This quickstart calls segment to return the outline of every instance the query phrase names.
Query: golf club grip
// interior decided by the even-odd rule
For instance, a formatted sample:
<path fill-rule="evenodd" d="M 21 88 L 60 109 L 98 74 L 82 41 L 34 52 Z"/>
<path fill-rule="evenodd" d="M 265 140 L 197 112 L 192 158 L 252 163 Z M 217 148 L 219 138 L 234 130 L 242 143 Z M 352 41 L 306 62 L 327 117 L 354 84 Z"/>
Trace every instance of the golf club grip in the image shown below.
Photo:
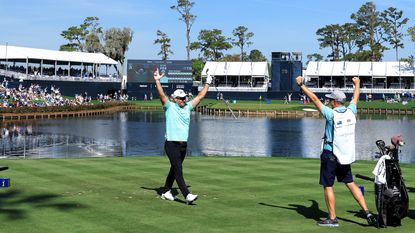
<path fill-rule="evenodd" d="M 0 171 L 7 170 L 9 168 L 7 167 L 0 167 Z"/>
<path fill-rule="evenodd" d="M 358 178 L 365 180 L 371 181 L 374 182 L 374 178 L 373 178 L 366 176 L 358 174 L 356 174 L 355 177 Z"/>

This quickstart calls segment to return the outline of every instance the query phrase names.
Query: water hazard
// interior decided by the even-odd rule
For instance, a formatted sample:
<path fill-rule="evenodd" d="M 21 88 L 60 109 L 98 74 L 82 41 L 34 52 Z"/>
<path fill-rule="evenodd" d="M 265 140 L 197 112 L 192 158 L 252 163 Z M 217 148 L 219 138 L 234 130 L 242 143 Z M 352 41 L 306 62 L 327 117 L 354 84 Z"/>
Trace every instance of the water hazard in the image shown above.
<path fill-rule="evenodd" d="M 84 118 L 51 119 L 16 122 L 3 122 L 1 132 L 0 156 L 4 158 L 8 157 L 29 158 L 46 158 L 125 156 L 139 156 L 146 155 L 159 156 L 164 154 L 163 148 L 165 120 L 163 112 L 144 112 L 138 111 L 115 113 L 111 115 Z M 188 151 L 190 155 L 252 156 L 282 156 L 318 158 L 324 126 L 324 120 L 320 118 L 290 118 L 280 119 L 258 118 L 243 118 L 235 119 L 228 117 L 207 116 L 195 112 L 192 118 Z M 402 148 L 401 161 L 408 163 L 415 163 L 415 144 L 413 140 L 415 136 L 415 118 L 406 116 L 379 116 L 361 115 L 357 123 L 356 136 L 357 159 L 372 160 L 376 150 L 375 141 L 382 138 L 387 144 L 393 134 L 402 134 L 408 143 Z"/>

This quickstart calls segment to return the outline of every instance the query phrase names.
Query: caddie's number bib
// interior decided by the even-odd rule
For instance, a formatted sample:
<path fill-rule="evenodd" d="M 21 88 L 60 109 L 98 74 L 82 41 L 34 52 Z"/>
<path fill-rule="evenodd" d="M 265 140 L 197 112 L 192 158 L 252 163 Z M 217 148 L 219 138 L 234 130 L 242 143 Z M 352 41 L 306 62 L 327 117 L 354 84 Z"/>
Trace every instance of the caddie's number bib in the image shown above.
<path fill-rule="evenodd" d="M 349 108 L 345 112 L 341 112 L 333 111 L 334 117 L 333 128 L 334 126 L 333 137 L 333 153 L 337 158 L 340 164 L 352 164 L 355 160 L 355 130 L 356 118 L 353 112 Z"/>

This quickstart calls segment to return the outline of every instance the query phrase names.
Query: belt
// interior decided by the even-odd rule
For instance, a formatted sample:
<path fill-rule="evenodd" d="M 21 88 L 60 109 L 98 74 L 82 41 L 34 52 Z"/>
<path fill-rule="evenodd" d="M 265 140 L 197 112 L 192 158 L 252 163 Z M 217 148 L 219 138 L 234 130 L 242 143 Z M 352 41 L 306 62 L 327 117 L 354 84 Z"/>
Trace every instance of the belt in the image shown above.
<path fill-rule="evenodd" d="M 166 141 L 169 142 L 179 145 L 187 145 L 187 142 L 185 141 Z"/>

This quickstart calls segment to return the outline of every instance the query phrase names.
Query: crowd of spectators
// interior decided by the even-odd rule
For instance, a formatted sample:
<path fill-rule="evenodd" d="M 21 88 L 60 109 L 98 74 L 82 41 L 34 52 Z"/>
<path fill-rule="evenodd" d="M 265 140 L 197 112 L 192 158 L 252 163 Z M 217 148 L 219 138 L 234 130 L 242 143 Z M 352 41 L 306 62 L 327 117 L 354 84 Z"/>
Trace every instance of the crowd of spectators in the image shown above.
<path fill-rule="evenodd" d="M 410 101 L 413 101 L 414 99 L 414 93 L 408 92 L 404 92 L 402 93 L 396 93 L 392 96 L 386 96 L 384 93 L 382 96 L 383 101 L 387 102 L 388 103 L 401 103 L 405 105 L 406 104 Z"/>
<path fill-rule="evenodd" d="M 64 99 L 59 90 L 59 88 L 52 86 L 50 91 L 48 93 L 47 88 L 43 88 L 38 85 L 33 84 L 28 88 L 26 88 L 21 85 L 17 88 L 7 88 L 7 81 L 2 83 L 0 87 L 0 95 L 1 107 L 5 108 L 14 107 L 31 107 L 54 106 L 59 106 L 76 105 L 80 103 L 75 100 Z"/>
<path fill-rule="evenodd" d="M 23 66 L 14 65 L 8 67 L 9 72 L 10 71 L 19 73 L 23 75 L 29 75 L 27 76 L 34 79 L 41 78 L 46 78 L 50 77 L 52 78 L 56 76 L 59 77 L 70 77 L 74 78 L 74 77 L 86 79 L 93 79 L 106 78 L 119 79 L 120 77 L 116 73 L 108 75 L 100 74 L 96 74 L 91 70 L 87 70 L 85 67 L 82 71 L 78 68 L 70 68 L 70 71 L 66 68 L 59 67 L 55 72 L 55 67 L 46 67 L 42 68 L 34 66 L 28 66 L 27 69 Z M 5 66 L 0 66 L 0 69 L 5 69 Z"/>
<path fill-rule="evenodd" d="M 40 86 L 37 84 L 31 84 L 27 89 L 20 84 L 18 88 L 9 88 L 7 80 L 4 80 L 0 85 L 0 107 L 3 108 L 32 107 L 57 106 L 67 106 L 88 105 L 92 104 L 92 97 L 87 94 L 87 92 L 80 94 L 75 95 L 75 98 L 71 99 L 65 98 L 63 97 L 58 87 L 51 86 L 49 90 Z M 101 102 L 106 102 L 118 100 L 120 101 L 124 101 L 128 99 L 128 95 L 122 95 L 119 93 L 115 92 L 115 94 L 99 94 L 97 99 Z"/>
<path fill-rule="evenodd" d="M 121 94 L 120 91 L 119 91 L 112 94 L 98 94 L 97 99 L 100 102 L 120 101 L 127 101 L 129 97 L 127 94 Z"/>

